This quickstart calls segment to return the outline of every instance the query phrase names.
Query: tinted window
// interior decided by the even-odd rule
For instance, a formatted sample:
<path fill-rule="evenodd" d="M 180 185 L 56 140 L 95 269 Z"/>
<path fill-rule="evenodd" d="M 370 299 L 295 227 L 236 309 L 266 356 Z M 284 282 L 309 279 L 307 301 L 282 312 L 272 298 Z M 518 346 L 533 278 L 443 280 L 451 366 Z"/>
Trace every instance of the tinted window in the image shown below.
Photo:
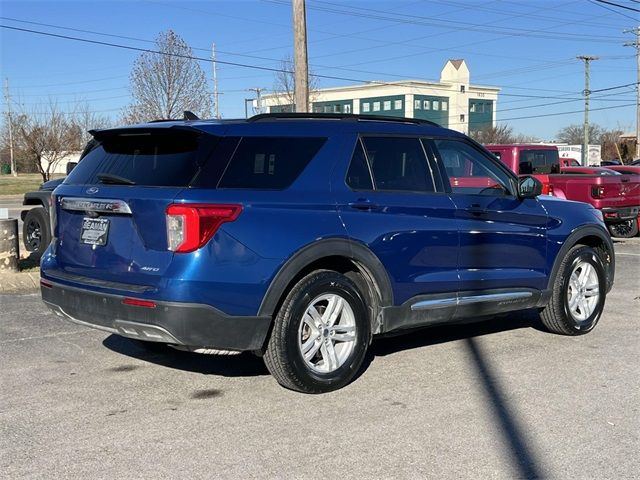
<path fill-rule="evenodd" d="M 150 186 L 187 186 L 199 169 L 198 153 L 201 143 L 198 137 L 192 133 L 164 131 L 160 134 L 115 135 L 101 140 L 79 163 L 65 180 L 64 184 L 99 184 L 98 174 L 110 174 L 130 180 L 137 185 Z"/>
<path fill-rule="evenodd" d="M 540 174 L 557 173 L 560 171 L 559 160 L 559 155 L 557 150 L 521 150 L 519 156 L 519 170 L 520 174 Z"/>
<path fill-rule="evenodd" d="M 276 137 L 243 137 L 221 179 L 218 186 L 222 188 L 284 189 L 289 186 L 300 174 L 322 146 L 326 139 L 322 138 Z"/>
<path fill-rule="evenodd" d="M 382 137 L 368 137 L 363 140 L 377 190 L 435 192 L 434 184 L 420 140 L 416 138 Z"/>
<path fill-rule="evenodd" d="M 373 188 L 369 169 L 361 142 L 358 139 L 347 175 L 346 182 L 353 190 L 372 190 Z"/>
<path fill-rule="evenodd" d="M 458 140 L 434 140 L 433 143 L 448 176 L 452 192 L 457 193 L 496 195 L 510 194 L 511 190 L 510 176 L 486 155 L 469 144 Z"/>

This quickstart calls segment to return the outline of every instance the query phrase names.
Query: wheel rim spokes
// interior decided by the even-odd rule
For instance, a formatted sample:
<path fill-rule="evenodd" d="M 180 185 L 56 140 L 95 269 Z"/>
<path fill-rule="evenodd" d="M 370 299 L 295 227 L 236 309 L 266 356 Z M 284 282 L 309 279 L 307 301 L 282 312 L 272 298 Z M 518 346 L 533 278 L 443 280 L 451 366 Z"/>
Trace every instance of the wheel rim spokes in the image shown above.
<path fill-rule="evenodd" d="M 353 351 L 356 341 L 356 327 L 354 314 L 349 302 L 338 294 L 326 294 L 317 297 L 310 302 L 305 311 L 298 333 L 299 348 L 306 365 L 318 373 L 330 373 L 341 367 L 347 360 Z"/>
<path fill-rule="evenodd" d="M 599 280 L 597 272 L 593 265 L 585 261 L 580 261 L 575 266 L 570 276 L 567 291 L 567 305 L 571 315 L 578 324 L 586 321 L 594 312 L 598 303 L 600 295 L 599 286 Z"/>

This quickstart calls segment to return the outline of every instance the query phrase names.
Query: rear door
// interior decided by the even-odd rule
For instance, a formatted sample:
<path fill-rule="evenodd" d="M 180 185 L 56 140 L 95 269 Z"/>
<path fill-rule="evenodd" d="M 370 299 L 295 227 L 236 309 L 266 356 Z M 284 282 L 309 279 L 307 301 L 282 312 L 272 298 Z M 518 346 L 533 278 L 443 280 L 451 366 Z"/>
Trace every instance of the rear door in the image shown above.
<path fill-rule="evenodd" d="M 388 273 L 394 292 L 394 304 L 400 305 L 416 296 L 456 291 L 458 287 L 457 268 L 458 235 L 454 215 L 454 205 L 445 192 L 439 175 L 425 153 L 419 137 L 385 136 L 365 136 L 356 140 L 350 164 L 346 176 L 337 176 L 335 188 L 342 218 L 350 237 L 367 245 L 380 260 Z"/>
<path fill-rule="evenodd" d="M 547 213 L 537 199 L 521 199 L 517 197 L 514 177 L 489 154 L 462 138 L 444 138 L 426 140 L 438 163 L 444 167 L 451 196 L 456 208 L 457 227 L 460 233 L 459 269 L 461 291 L 474 291 L 510 288 L 541 289 L 546 287 L 547 270 L 546 259 L 546 243 Z"/>
<path fill-rule="evenodd" d="M 152 286 L 157 285 L 170 266 L 173 253 L 168 250 L 166 227 L 166 208 L 196 175 L 216 144 L 216 138 L 196 131 L 165 128 L 108 131 L 97 137 L 99 143 L 78 165 L 54 193 L 56 212 L 54 246 L 60 277 L 73 279 L 74 275 L 97 277 L 108 282 Z M 48 272 L 52 277 L 57 272 Z"/>

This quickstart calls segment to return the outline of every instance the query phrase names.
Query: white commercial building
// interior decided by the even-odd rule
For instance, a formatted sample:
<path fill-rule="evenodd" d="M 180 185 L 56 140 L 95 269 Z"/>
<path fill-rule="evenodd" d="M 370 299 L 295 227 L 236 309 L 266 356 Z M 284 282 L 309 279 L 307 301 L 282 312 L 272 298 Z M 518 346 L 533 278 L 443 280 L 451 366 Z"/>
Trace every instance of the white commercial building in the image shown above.
<path fill-rule="evenodd" d="M 442 126 L 466 133 L 496 126 L 496 110 L 499 88 L 490 86 L 471 85 L 469 70 L 464 60 L 458 60 L 448 60 L 441 72 L 440 81 L 406 80 L 390 82 L 370 82 L 366 84 L 322 89 L 310 93 L 310 111 L 318 113 L 343 113 L 383 115 L 431 120 Z M 254 99 L 254 108 L 265 113 L 291 112 L 295 109 L 291 102 L 291 95 L 274 93 L 261 97 L 261 106 Z"/>

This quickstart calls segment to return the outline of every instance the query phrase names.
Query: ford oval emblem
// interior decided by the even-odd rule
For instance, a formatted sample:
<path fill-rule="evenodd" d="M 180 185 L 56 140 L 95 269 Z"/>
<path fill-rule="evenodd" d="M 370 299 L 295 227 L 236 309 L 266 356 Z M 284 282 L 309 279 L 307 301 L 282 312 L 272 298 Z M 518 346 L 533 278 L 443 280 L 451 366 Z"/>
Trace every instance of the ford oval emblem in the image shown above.
<path fill-rule="evenodd" d="M 87 195 L 88 194 L 95 194 L 100 190 L 96 187 L 91 187 L 86 190 Z"/>

